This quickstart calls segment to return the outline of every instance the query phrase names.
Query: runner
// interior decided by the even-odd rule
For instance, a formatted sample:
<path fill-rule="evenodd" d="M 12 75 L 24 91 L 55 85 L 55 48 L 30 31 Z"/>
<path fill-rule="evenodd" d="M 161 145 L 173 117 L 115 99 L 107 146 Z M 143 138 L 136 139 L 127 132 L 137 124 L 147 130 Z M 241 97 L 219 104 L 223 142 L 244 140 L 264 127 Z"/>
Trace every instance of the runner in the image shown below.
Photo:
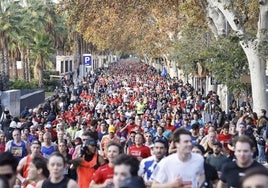
<path fill-rule="evenodd" d="M 64 172 L 65 160 L 63 156 L 60 153 L 56 152 L 49 157 L 48 162 L 48 169 L 50 173 L 50 177 L 49 178 L 42 181 L 39 181 L 36 186 L 36 188 L 78 188 L 78 186 L 76 182 L 75 181 L 64 176 Z"/>

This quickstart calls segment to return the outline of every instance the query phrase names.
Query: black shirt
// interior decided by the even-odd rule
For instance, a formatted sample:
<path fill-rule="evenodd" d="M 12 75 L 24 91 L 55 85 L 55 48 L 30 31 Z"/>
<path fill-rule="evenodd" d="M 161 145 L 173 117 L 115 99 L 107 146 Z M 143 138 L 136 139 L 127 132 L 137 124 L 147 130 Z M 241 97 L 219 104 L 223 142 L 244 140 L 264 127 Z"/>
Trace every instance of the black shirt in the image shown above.
<path fill-rule="evenodd" d="M 67 188 L 68 182 L 69 182 L 69 178 L 65 177 L 58 183 L 52 183 L 50 180 L 50 178 L 45 180 L 42 185 L 42 188 Z"/>
<path fill-rule="evenodd" d="M 200 188 L 213 188 L 213 182 L 219 179 L 216 169 L 211 165 L 205 162 L 204 163 L 205 177 L 205 181 L 201 184 Z"/>
<path fill-rule="evenodd" d="M 245 175 L 245 171 L 251 168 L 256 167 L 263 167 L 264 169 L 264 166 L 259 163 L 255 161 L 248 167 L 247 168 L 243 168 L 239 167 L 235 161 L 230 161 L 232 162 L 227 162 L 222 168 L 222 174 L 220 179 L 225 183 L 227 183 L 227 187 L 230 188 L 230 187 L 235 188 L 239 187 L 239 182 L 242 176 L 243 177 Z"/>

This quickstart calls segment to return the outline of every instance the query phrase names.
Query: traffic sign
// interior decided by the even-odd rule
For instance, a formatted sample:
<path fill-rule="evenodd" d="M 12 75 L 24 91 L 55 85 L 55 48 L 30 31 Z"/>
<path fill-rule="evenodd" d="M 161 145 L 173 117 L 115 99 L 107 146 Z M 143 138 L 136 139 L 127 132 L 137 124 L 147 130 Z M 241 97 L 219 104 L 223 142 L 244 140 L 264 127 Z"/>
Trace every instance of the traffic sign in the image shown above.
<path fill-rule="evenodd" d="M 93 65 L 92 64 L 92 55 L 90 54 L 83 54 L 83 61 L 84 65 L 89 66 Z"/>

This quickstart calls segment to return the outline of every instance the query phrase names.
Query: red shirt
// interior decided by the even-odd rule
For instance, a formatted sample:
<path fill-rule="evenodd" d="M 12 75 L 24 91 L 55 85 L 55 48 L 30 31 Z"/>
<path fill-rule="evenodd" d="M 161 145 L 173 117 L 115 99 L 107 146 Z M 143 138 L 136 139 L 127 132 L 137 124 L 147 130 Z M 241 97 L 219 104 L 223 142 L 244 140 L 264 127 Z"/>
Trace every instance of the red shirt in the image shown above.
<path fill-rule="evenodd" d="M 92 180 L 97 184 L 101 184 L 105 182 L 105 180 L 110 179 L 114 178 L 113 177 L 114 172 L 114 168 L 109 166 L 109 164 L 105 164 L 105 165 L 100 166 L 95 172 L 93 175 Z"/>
<path fill-rule="evenodd" d="M 130 133 L 137 125 L 133 124 L 129 124 L 126 128 L 126 131 L 129 135 Z"/>
<path fill-rule="evenodd" d="M 230 152 L 230 149 L 228 148 L 228 144 L 232 137 L 232 135 L 230 134 L 219 134 L 217 138 L 219 142 L 223 143 L 223 147 L 228 151 Z"/>
<path fill-rule="evenodd" d="M 129 147 L 129 154 L 137 157 L 146 158 L 152 155 L 151 154 L 149 147 L 148 147 L 144 145 L 140 146 L 142 147 L 138 147 L 135 145 L 133 145 Z"/>
<path fill-rule="evenodd" d="M 1 143 L 3 144 L 0 144 L 0 153 L 3 153 L 5 150 L 5 143 Z"/>
<path fill-rule="evenodd" d="M 171 130 L 169 131 L 174 132 L 176 128 L 174 125 L 169 125 L 165 126 L 166 131 L 167 130 Z"/>
<path fill-rule="evenodd" d="M 219 134 L 217 139 L 218 139 L 219 142 L 223 142 L 224 144 L 228 144 L 230 140 L 232 137 L 232 135 L 230 134 Z"/>

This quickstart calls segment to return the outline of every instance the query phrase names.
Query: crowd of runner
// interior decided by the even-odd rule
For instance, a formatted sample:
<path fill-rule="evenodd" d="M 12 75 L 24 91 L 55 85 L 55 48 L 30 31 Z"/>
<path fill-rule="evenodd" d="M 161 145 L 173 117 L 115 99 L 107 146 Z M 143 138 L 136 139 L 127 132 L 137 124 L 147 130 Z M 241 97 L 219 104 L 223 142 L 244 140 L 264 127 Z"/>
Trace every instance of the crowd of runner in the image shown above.
<path fill-rule="evenodd" d="M 33 109 L 26 108 L 19 117 L 13 117 L 6 107 L 1 115 L 0 148 L 0 187 L 2 181 L 9 180 L 10 187 L 75 187 L 85 188 L 104 187 L 193 187 L 238 187 L 240 178 L 245 182 L 240 175 L 246 173 L 246 178 L 253 175 L 247 175 L 248 169 L 257 170 L 253 167 L 259 167 L 256 173 L 264 173 L 267 181 L 267 172 L 260 168 L 267 164 L 267 153 L 266 140 L 268 135 L 266 109 L 261 109 L 257 112 L 253 112 L 250 103 L 246 102 L 239 105 L 234 100 L 230 105 L 227 113 L 221 109 L 221 102 L 216 92 L 210 91 L 206 93 L 201 89 L 195 89 L 192 85 L 177 78 L 170 78 L 168 74 L 164 75 L 152 67 L 137 60 L 122 60 L 104 69 L 99 69 L 83 78 L 61 79 L 61 86 L 55 89 L 55 94 L 44 103 Z"/>

